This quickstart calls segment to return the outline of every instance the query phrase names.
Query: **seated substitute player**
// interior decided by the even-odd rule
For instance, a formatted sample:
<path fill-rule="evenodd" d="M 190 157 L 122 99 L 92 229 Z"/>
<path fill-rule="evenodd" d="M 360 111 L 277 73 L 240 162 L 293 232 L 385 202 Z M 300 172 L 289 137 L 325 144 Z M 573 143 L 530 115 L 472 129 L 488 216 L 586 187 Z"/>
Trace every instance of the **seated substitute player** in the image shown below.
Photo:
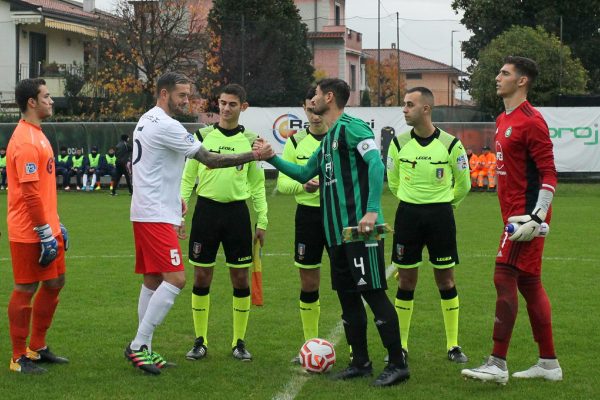
<path fill-rule="evenodd" d="M 508 56 L 496 77 L 496 92 L 503 99 L 505 110 L 496 120 L 495 145 L 497 156 L 498 195 L 503 223 L 517 223 L 521 225 L 509 238 L 507 232 L 501 233 L 494 274 L 494 282 L 497 294 L 493 332 L 493 350 L 486 362 L 478 368 L 461 370 L 464 377 L 504 384 L 508 382 L 507 354 L 518 311 L 518 290 L 525 299 L 534 339 L 538 346 L 539 356 L 538 362 L 527 370 L 514 373 L 512 377 L 523 379 L 540 378 L 552 381 L 562 381 L 563 374 L 555 353 L 552 328 L 551 305 L 541 281 L 542 257 L 545 239 L 537 236 L 542 222 L 550 222 L 552 211 L 551 206 L 557 182 L 552 143 L 548 127 L 543 117 L 527 100 L 527 95 L 538 74 L 538 67 L 534 60 L 522 57 Z"/>
<path fill-rule="evenodd" d="M 133 193 L 130 216 L 133 226 L 136 255 L 136 273 L 144 275 L 138 305 L 138 315 L 139 323 L 136 336 L 125 350 L 125 356 L 135 367 L 152 374 L 160 374 L 161 368 L 169 364 L 152 349 L 152 338 L 156 327 L 162 323 L 185 284 L 185 275 L 178 238 L 185 239 L 184 222 L 182 216 L 187 212 L 187 206 L 180 196 L 181 178 L 186 157 L 193 158 L 212 168 L 224 168 L 243 164 L 271 154 L 272 150 L 269 145 L 260 141 L 267 148 L 236 154 L 211 153 L 171 116 L 183 113 L 188 106 L 191 89 L 191 81 L 181 73 L 169 72 L 162 75 L 157 82 L 157 105 L 143 115 L 136 126 L 133 137 L 133 181 L 136 187 Z"/>
<path fill-rule="evenodd" d="M 274 156 L 267 161 L 280 171 L 302 183 L 306 183 L 318 173 L 323 223 L 330 258 L 332 287 L 337 293 L 342 309 L 342 319 L 347 342 L 352 348 L 353 357 L 350 365 L 344 370 L 335 375 L 333 379 L 344 380 L 370 376 L 373 369 L 368 352 L 367 337 L 367 316 L 362 298 L 366 301 L 375 316 L 375 323 L 382 342 L 388 352 L 389 363 L 374 382 L 373 386 L 390 386 L 406 381 L 410 375 L 406 359 L 402 351 L 397 316 L 391 303 L 385 293 L 387 287 L 383 249 L 383 240 L 343 242 L 341 233 L 345 227 L 356 227 L 360 235 L 369 235 L 374 232 L 375 225 L 383 222 L 380 200 L 383 185 L 384 167 L 371 130 L 366 123 L 343 112 L 350 95 L 349 85 L 341 79 L 324 79 L 318 83 L 315 96 L 311 103 L 315 114 L 322 115 L 326 124 L 330 127 L 319 148 L 303 167 Z M 260 144 L 255 144 L 256 149 L 260 149 Z"/>
<path fill-rule="evenodd" d="M 55 160 L 55 164 L 56 176 L 62 176 L 62 184 L 65 191 L 70 191 L 70 181 L 72 164 L 70 155 L 68 155 L 67 147 L 63 146 L 60 149 L 60 153 Z"/>
<path fill-rule="evenodd" d="M 78 148 L 77 147 L 75 155 L 71 155 L 71 176 L 76 176 L 76 190 L 81 190 L 82 182 L 82 177 L 84 172 L 85 166 L 85 158 L 82 153 L 82 149 Z"/>
<path fill-rule="evenodd" d="M 7 179 L 6 172 L 6 148 L 1 146 L 0 151 L 0 169 L 1 179 L 0 190 L 5 190 L 6 188 L 6 177 Z"/>
<path fill-rule="evenodd" d="M 112 177 L 114 176 L 116 168 L 116 156 L 114 147 L 110 147 L 107 152 L 100 160 L 100 176 L 110 176 L 111 178 L 110 190 L 113 191 L 112 182 Z"/>
<path fill-rule="evenodd" d="M 320 313 L 319 288 L 320 284 L 320 272 L 323 250 L 327 246 L 321 219 L 318 176 L 302 184 L 282 173 L 278 175 L 277 186 L 278 191 L 285 194 L 293 194 L 298 204 L 295 216 L 295 252 L 294 261 L 299 270 L 301 287 L 299 303 L 299 307 L 305 341 L 313 338 L 317 338 Z M 288 139 L 284 147 L 282 159 L 300 165 L 305 165 L 309 158 L 320 146 L 321 142 L 328 130 L 321 116 L 313 113 L 311 101 L 315 94 L 315 87 L 308 89 L 303 106 L 309 123 L 308 127 L 296 133 Z M 294 357 L 293 362 L 300 363 L 299 357 Z"/>
<path fill-rule="evenodd" d="M 23 115 L 9 141 L 7 152 L 7 175 L 10 188 L 7 201 L 7 222 L 14 281 L 14 287 L 8 306 L 9 327 L 12 346 L 12 356 L 9 367 L 11 371 L 27 374 L 37 374 L 47 372 L 37 364 L 41 362 L 60 364 L 69 362 L 66 358 L 55 355 L 47 345 L 46 334 L 53 321 L 53 317 L 59 301 L 59 294 L 65 283 L 65 252 L 68 247 L 67 231 L 58 220 L 56 183 L 54 171 L 54 156 L 51 144 L 41 130 L 41 122 L 52 115 L 53 101 L 43 79 L 23 79 L 15 87 L 15 98 Z"/>
<path fill-rule="evenodd" d="M 92 146 L 91 151 L 84 160 L 83 175 L 83 191 L 87 191 L 100 190 L 100 166 L 101 156 L 98 152 L 98 146 Z M 91 175 L 91 182 L 89 186 L 87 186 L 87 181 Z"/>
<path fill-rule="evenodd" d="M 463 364 L 469 360 L 458 345 L 459 300 L 454 277 L 454 266 L 458 264 L 455 221 L 453 211 L 467 195 L 470 189 L 470 176 L 466 152 L 458 139 L 433 125 L 431 118 L 434 102 L 433 92 L 424 87 L 415 87 L 406 92 L 403 111 L 406 123 L 414 128 L 394 138 L 388 152 L 388 180 L 390 190 L 400 201 L 396 212 L 392 253 L 392 262 L 398 269 L 398 287 L 395 303 L 399 321 L 403 348 L 407 351 L 410 325 L 414 306 L 414 294 L 418 279 L 419 267 L 422 263 L 422 251 L 426 245 L 434 269 L 434 276 L 441 298 L 441 306 L 446 334 L 446 347 L 448 360 Z"/>
<path fill-rule="evenodd" d="M 198 178 L 196 206 L 194 212 L 189 242 L 189 263 L 194 266 L 194 285 L 192 293 L 192 311 L 196 338 L 193 346 L 186 356 L 187 360 L 197 360 L 206 357 L 208 342 L 208 319 L 210 308 L 210 291 L 217 252 L 222 242 L 233 288 L 233 327 L 232 350 L 233 357 L 242 361 L 250 361 L 252 356 L 245 347 L 245 335 L 249 316 L 251 301 L 249 283 L 249 268 L 252 263 L 252 228 L 246 199 L 251 198 L 257 217 L 257 223 L 254 241 L 259 240 L 263 246 L 267 225 L 267 208 L 264 170 L 255 162 L 234 167 L 215 170 L 209 168 L 195 160 L 190 159 L 186 163 L 182 180 L 181 197 L 187 203 L 192 193 L 194 185 Z M 223 154 L 243 153 L 251 150 L 253 141 L 259 136 L 239 124 L 240 113 L 246 110 L 248 105 L 244 88 L 236 84 L 228 84 L 222 91 L 219 97 L 220 118 L 218 123 L 198 130 L 196 135 L 208 151 Z"/>

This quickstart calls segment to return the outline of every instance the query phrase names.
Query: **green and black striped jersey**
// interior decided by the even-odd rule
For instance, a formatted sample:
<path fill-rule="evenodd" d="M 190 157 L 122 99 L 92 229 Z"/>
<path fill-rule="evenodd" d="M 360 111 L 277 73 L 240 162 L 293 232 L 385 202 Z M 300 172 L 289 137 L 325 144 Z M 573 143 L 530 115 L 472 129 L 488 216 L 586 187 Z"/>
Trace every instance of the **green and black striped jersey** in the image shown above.
<path fill-rule="evenodd" d="M 276 156 L 268 161 L 284 173 L 297 180 L 306 182 L 318 172 L 321 194 L 320 199 L 324 229 L 329 246 L 342 244 L 342 231 L 345 227 L 356 226 L 367 212 L 378 212 L 377 223 L 383 223 L 380 202 L 384 167 L 371 130 L 365 122 L 343 113 L 329 130 L 320 147 L 311 157 L 304 167 L 287 162 Z"/>

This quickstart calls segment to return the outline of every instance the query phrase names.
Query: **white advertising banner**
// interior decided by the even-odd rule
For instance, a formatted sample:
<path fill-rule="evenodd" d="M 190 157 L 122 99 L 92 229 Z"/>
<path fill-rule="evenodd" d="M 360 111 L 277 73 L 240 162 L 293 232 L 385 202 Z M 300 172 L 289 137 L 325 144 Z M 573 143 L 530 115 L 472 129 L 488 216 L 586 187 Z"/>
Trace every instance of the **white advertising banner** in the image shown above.
<path fill-rule="evenodd" d="M 248 129 L 258 134 L 269 141 L 277 153 L 281 155 L 286 140 L 297 131 L 303 129 L 308 126 L 308 121 L 303 108 L 256 108 L 250 107 L 244 112 L 240 114 L 240 123 Z M 350 115 L 363 120 L 371 127 L 375 135 L 377 143 L 380 143 L 382 128 L 392 127 L 396 133 L 404 132 L 409 129 L 405 122 L 401 107 L 387 107 L 383 108 L 369 107 L 346 107 L 345 112 Z"/>
<path fill-rule="evenodd" d="M 551 141 L 553 141 L 556 166 L 558 172 L 600 172 L 600 107 L 543 108 L 538 108 L 548 123 Z M 281 155 L 286 139 L 309 124 L 302 108 L 257 108 L 251 107 L 240 115 L 240 123 L 269 141 L 277 153 Z M 372 129 L 376 138 L 376 142 L 386 150 L 392 135 L 411 129 L 406 124 L 401 107 L 348 107 L 345 111 L 350 115 L 364 120 Z M 493 143 L 494 123 L 471 124 L 470 123 L 441 123 L 445 129 L 459 137 L 465 146 L 478 150 L 478 143 Z M 476 137 L 480 140 L 474 143 L 472 135 L 467 135 L 469 129 L 482 132 Z"/>
<path fill-rule="evenodd" d="M 556 167 L 558 172 L 600 172 L 600 145 L 599 141 L 600 121 L 600 107 L 572 107 L 566 108 L 542 107 L 538 109 L 544 117 L 549 127 L 551 139 L 554 145 L 554 151 Z"/>

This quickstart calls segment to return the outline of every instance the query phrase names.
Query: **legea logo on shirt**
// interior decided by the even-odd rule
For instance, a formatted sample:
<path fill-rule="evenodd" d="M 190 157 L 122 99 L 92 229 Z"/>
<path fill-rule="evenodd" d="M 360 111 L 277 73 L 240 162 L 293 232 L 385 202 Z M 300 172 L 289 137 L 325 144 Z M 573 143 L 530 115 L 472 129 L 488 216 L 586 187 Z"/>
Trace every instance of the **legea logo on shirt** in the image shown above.
<path fill-rule="evenodd" d="M 36 173 L 37 169 L 37 167 L 35 163 L 26 163 L 25 168 L 25 173 L 28 174 L 32 174 Z"/>

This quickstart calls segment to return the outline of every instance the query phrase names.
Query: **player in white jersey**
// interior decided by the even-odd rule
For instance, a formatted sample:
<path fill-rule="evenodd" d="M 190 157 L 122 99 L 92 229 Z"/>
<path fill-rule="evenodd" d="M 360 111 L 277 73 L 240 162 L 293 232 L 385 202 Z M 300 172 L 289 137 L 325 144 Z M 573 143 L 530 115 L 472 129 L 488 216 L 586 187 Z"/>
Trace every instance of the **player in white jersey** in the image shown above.
<path fill-rule="evenodd" d="M 182 216 L 188 211 L 180 196 L 181 178 L 186 157 L 195 159 L 211 168 L 220 168 L 240 165 L 250 161 L 264 159 L 271 151 L 270 146 L 265 144 L 267 148 L 239 154 L 218 154 L 207 151 L 179 122 L 171 117 L 176 114 L 182 114 L 189 102 L 191 83 L 184 75 L 173 72 L 162 74 L 157 83 L 157 105 L 141 117 L 135 129 L 133 139 L 134 146 L 132 159 L 134 188 L 130 218 L 133 223 L 136 257 L 135 272 L 144 275 L 138 306 L 139 324 L 136 337 L 125 349 L 125 356 L 135 367 L 152 374 L 160 374 L 160 369 L 169 364 L 157 353 L 152 351 L 151 343 L 154 330 L 164 319 L 185 283 L 185 275 L 178 238 L 185 239 Z"/>

